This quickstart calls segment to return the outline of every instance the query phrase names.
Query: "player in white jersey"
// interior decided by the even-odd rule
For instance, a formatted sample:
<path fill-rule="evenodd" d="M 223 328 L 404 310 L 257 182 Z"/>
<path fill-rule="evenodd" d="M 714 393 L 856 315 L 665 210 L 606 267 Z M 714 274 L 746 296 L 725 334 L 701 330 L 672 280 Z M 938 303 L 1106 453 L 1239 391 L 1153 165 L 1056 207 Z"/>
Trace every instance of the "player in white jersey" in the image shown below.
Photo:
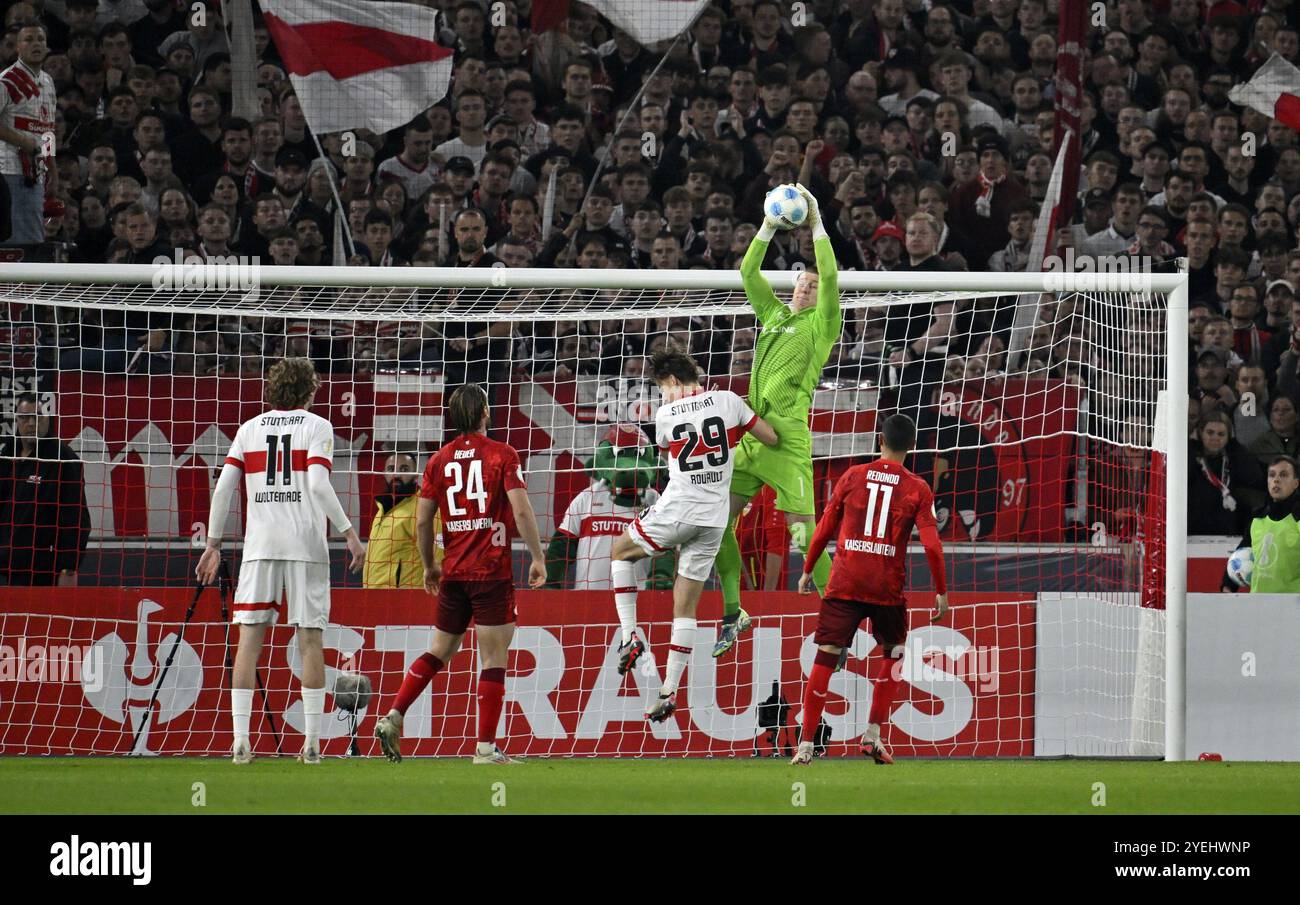
<path fill-rule="evenodd" d="M 612 589 L 611 554 L 614 541 L 624 532 L 641 511 L 658 500 L 660 494 L 653 488 L 662 475 L 663 465 L 658 449 L 650 444 L 645 431 L 635 424 L 614 424 L 602 436 L 588 467 L 595 481 L 572 500 L 559 523 L 547 551 L 547 587 L 607 591 Z M 675 558 L 671 553 L 640 560 L 635 565 L 637 587 L 661 589 L 671 588 L 676 570 Z M 574 574 L 572 582 L 569 577 L 571 565 Z"/>
<path fill-rule="evenodd" d="M 672 632 L 665 679 L 658 699 L 646 713 L 654 723 L 667 719 L 676 709 L 676 691 L 692 649 L 697 622 L 696 611 L 702 588 L 712 569 L 729 515 L 733 449 L 747 431 L 768 447 L 778 444 L 777 434 L 735 393 L 725 390 L 702 390 L 698 365 L 688 354 L 663 350 L 652 357 L 650 369 L 663 397 L 656 415 L 656 441 L 669 457 L 669 481 L 659 500 L 641 514 L 614 544 L 611 567 L 622 636 L 619 651 L 619 673 L 626 674 L 646 648 L 636 634 L 636 592 L 634 563 L 641 558 L 674 546 L 678 549 Z"/>
<path fill-rule="evenodd" d="M 0 73 L 0 170 L 9 198 L 0 198 L 10 214 L 11 231 L 7 239 L 0 235 L 0 241 L 25 245 L 45 242 L 43 215 L 47 184 L 52 188 L 57 177 L 52 158 L 56 110 L 56 93 L 53 78 L 41 68 L 48 54 L 46 32 L 41 24 L 33 22 L 22 25 L 17 35 L 18 60 Z"/>
<path fill-rule="evenodd" d="M 267 626 L 275 624 L 287 598 L 287 624 L 295 627 L 303 663 L 302 688 L 306 740 L 298 759 L 307 764 L 320 763 L 319 730 L 325 695 L 322 633 L 329 619 L 330 587 L 326 519 L 346 537 L 353 571 L 361 569 L 366 552 L 330 484 L 334 432 L 328 421 L 308 411 L 320 384 L 310 359 L 289 357 L 274 365 L 267 376 L 265 396 L 271 410 L 244 423 L 235 435 L 212 497 L 206 548 L 197 566 L 197 577 L 205 584 L 214 580 L 221 561 L 220 549 L 229 507 L 242 477 L 247 497 L 245 540 L 232 621 L 241 627 L 235 662 L 231 705 L 234 728 L 233 760 L 240 764 L 250 762 L 249 727 L 256 667 Z"/>
<path fill-rule="evenodd" d="M 640 511 L 656 502 L 660 495 L 651 488 L 646 491 L 640 506 L 623 505 L 605 484 L 598 483 L 579 493 L 569 505 L 557 529 L 558 534 L 576 541 L 573 582 L 562 586 L 578 590 L 608 590 L 612 588 L 611 553 L 614 540 L 625 532 Z M 634 563 L 636 585 L 641 588 L 649 578 L 651 561 L 647 558 Z"/>

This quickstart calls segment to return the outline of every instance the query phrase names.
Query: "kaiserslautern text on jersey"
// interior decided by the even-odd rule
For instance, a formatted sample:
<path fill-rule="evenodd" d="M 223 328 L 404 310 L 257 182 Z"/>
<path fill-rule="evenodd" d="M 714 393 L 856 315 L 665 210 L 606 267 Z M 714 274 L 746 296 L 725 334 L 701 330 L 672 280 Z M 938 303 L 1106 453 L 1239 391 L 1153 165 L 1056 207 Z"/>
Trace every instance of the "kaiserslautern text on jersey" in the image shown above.
<path fill-rule="evenodd" d="M 474 580 L 513 579 L 511 544 L 516 532 L 513 515 L 507 495 L 508 490 L 526 487 L 517 451 L 508 445 L 475 433 L 462 435 L 446 445 L 428 461 L 422 481 L 420 495 L 435 502 L 442 517 L 444 546 L 443 575 L 445 579 Z"/>

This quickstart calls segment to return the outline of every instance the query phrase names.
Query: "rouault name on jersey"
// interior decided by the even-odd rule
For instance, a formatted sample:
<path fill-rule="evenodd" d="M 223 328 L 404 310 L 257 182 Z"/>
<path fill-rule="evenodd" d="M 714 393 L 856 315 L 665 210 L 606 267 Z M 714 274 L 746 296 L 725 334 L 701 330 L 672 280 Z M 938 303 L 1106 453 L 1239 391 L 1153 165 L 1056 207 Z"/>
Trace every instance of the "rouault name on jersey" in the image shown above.
<path fill-rule="evenodd" d="M 722 472 L 704 472 L 690 475 L 690 483 L 695 484 L 708 484 L 722 482 L 724 479 Z"/>
<path fill-rule="evenodd" d="M 893 545 L 857 539 L 847 539 L 844 543 L 844 548 L 851 551 L 875 554 L 887 557 L 895 557 L 897 548 Z"/>
<path fill-rule="evenodd" d="M 263 416 L 259 422 L 261 426 L 288 426 L 300 424 L 305 420 L 305 416 L 301 415 L 293 415 L 291 416 Z"/>
<path fill-rule="evenodd" d="M 881 472 L 870 469 L 867 473 L 867 480 L 877 482 L 897 485 L 899 483 L 900 475 L 886 472 Z"/>
<path fill-rule="evenodd" d="M 706 397 L 698 400 L 690 400 L 677 403 L 672 406 L 671 413 L 675 415 L 698 411 L 705 408 L 715 407 L 715 400 L 711 397 Z"/>
<path fill-rule="evenodd" d="M 444 531 L 459 532 L 486 529 L 494 527 L 494 523 L 492 519 L 488 517 L 481 517 L 483 518 L 454 520 L 450 521 L 444 523 Z"/>
<path fill-rule="evenodd" d="M 263 503 L 269 502 L 292 503 L 299 503 L 302 499 L 302 491 L 266 491 L 254 493 L 254 502 Z"/>

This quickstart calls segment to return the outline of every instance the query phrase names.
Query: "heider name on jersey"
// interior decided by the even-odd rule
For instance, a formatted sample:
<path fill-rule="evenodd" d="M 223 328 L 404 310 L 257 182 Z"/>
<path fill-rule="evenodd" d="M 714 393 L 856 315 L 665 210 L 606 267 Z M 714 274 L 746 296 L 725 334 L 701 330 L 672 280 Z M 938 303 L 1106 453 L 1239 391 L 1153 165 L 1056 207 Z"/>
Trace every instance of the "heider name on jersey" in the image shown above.
<path fill-rule="evenodd" d="M 426 465 L 419 493 L 422 498 L 435 502 L 443 518 L 444 548 L 444 579 L 469 580 L 511 579 L 513 575 L 511 545 L 516 528 L 508 497 L 509 490 L 526 488 L 518 453 L 509 445 L 476 433 L 461 435 L 434 454 Z"/>

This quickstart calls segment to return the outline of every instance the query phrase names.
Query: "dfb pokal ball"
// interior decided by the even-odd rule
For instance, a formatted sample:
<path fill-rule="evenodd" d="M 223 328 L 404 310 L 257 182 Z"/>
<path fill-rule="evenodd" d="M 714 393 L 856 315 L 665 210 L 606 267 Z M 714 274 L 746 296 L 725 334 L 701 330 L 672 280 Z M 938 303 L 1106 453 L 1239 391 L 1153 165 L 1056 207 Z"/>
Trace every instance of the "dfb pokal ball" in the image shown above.
<path fill-rule="evenodd" d="M 783 184 L 773 189 L 767 194 L 764 204 L 765 213 L 782 229 L 790 230 L 804 224 L 808 216 L 808 206 L 801 193 L 793 185 Z"/>
<path fill-rule="evenodd" d="M 1254 562 L 1252 548 L 1244 547 L 1237 550 L 1230 556 L 1227 566 L 1227 572 L 1232 581 L 1242 588 L 1250 585 Z"/>

